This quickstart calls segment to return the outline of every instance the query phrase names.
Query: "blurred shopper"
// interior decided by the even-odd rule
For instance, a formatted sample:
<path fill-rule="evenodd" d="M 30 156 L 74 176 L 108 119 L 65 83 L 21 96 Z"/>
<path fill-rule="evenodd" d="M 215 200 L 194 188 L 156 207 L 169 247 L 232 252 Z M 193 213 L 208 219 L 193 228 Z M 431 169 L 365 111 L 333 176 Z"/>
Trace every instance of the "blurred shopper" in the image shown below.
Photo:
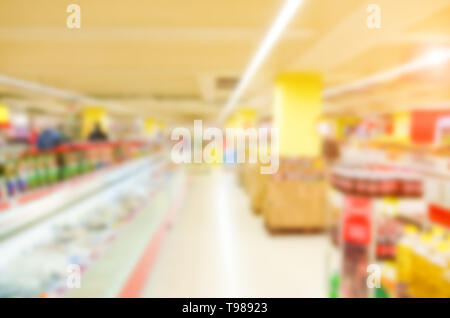
<path fill-rule="evenodd" d="M 63 143 L 63 139 L 61 133 L 57 130 L 53 128 L 50 127 L 45 129 L 39 134 L 37 141 L 37 146 L 39 150 L 44 151 L 50 150 L 58 146 Z"/>
<path fill-rule="evenodd" d="M 108 137 L 106 133 L 102 131 L 101 125 L 97 122 L 94 126 L 94 128 L 92 132 L 90 134 L 88 138 L 88 140 L 93 142 L 106 141 L 108 140 Z"/>

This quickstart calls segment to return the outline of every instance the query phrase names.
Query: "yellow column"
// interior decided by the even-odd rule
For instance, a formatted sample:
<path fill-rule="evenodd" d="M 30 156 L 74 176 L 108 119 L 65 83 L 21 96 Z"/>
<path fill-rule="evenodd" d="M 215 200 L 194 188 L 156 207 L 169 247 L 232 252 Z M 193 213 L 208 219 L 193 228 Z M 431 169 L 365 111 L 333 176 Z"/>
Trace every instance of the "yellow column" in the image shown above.
<path fill-rule="evenodd" d="M 5 127 L 9 127 L 10 123 L 10 117 L 8 108 L 5 105 L 1 104 L 0 105 L 0 128 Z"/>
<path fill-rule="evenodd" d="M 276 79 L 275 88 L 274 125 L 279 131 L 279 150 L 280 156 L 289 157 L 316 157 L 320 155 L 321 149 L 321 141 L 317 129 L 317 121 L 321 113 L 322 107 L 322 83 L 321 76 L 316 73 L 288 73 L 279 75 Z"/>

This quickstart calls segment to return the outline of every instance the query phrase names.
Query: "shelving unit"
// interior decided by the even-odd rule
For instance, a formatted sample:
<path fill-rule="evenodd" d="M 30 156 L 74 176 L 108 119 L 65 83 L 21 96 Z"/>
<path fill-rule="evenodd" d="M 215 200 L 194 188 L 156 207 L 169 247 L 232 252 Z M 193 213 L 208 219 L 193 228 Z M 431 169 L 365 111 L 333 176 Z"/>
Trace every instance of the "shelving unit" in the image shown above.
<path fill-rule="evenodd" d="M 30 256 L 33 263 L 33 252 L 50 246 L 59 248 L 57 258 L 45 270 L 54 271 L 57 278 L 53 278 L 51 284 L 41 283 L 46 287 L 40 290 L 37 286 L 27 294 L 21 289 L 16 296 L 45 297 L 57 297 L 116 296 L 120 294 L 130 278 L 136 265 L 146 250 L 145 245 L 159 235 L 160 229 L 170 221 L 170 209 L 184 184 L 182 176 L 179 172 L 169 169 L 167 159 L 160 154 L 141 158 L 96 172 L 48 189 L 33 193 L 26 197 L 22 196 L 10 202 L 9 208 L 3 211 L 0 218 L 1 232 L 0 249 L 2 256 L 0 263 L 0 270 L 7 275 L 1 275 L 6 279 L 14 264 L 14 260 L 20 259 L 20 264 Z M 139 196 L 135 201 L 139 203 L 132 206 L 132 212 L 116 218 L 109 216 L 107 220 L 120 220 L 104 230 L 95 229 L 97 216 L 103 212 L 105 206 L 118 210 L 117 206 L 128 195 Z M 82 272 L 82 288 L 71 291 L 67 289 L 66 268 L 71 263 L 79 264 Z M 69 238 L 78 227 L 86 233 L 80 236 L 75 235 L 74 243 L 70 242 L 66 244 L 64 235 L 59 237 L 65 230 L 64 226 L 68 228 Z M 114 275 L 119 276 L 112 280 L 110 276 L 98 280 L 98 275 L 105 275 L 111 268 L 114 264 Z M 40 276 L 33 271 L 39 272 L 39 264 L 29 264 L 33 273 L 30 277 Z M 15 296 L 14 291 L 10 292 L 7 296 Z M 91 231 L 84 228 L 95 226 Z M 118 261 L 110 263 L 111 257 Z M 16 278 L 17 284 L 23 281 Z M 1 278 L 0 284 L 5 283 Z M 84 245 L 83 241 L 90 241 Z M 22 274 L 26 278 L 27 272 Z"/>
<path fill-rule="evenodd" d="M 384 195 L 389 187 L 380 187 L 380 180 L 390 180 L 379 173 L 363 173 L 357 171 L 340 180 L 335 175 L 332 179 L 333 187 L 329 188 L 328 201 L 333 223 L 331 234 L 333 264 L 330 268 L 330 296 L 335 297 L 422 297 L 411 291 L 413 285 L 425 281 L 424 285 L 431 286 L 422 296 L 431 297 L 442 294 L 440 278 L 445 282 L 445 275 L 435 274 L 433 282 L 417 278 L 413 279 L 404 272 L 411 273 L 412 264 L 414 257 L 420 253 L 420 249 L 427 249 L 424 264 L 431 264 L 437 258 L 445 257 L 446 241 L 450 230 L 447 216 L 436 217 L 433 212 L 447 214 L 448 159 L 442 158 L 438 160 L 432 156 L 432 152 L 423 153 L 407 150 L 399 153 L 389 163 L 388 158 L 377 149 L 370 157 L 367 153 L 359 156 L 356 148 L 348 163 L 355 171 L 365 164 L 368 168 L 373 162 L 364 162 L 364 155 L 374 161 L 377 165 L 399 167 L 401 172 L 400 177 L 393 175 L 389 176 L 395 182 L 397 190 L 388 195 Z M 371 289 L 367 284 L 371 264 L 380 268 L 381 287 Z M 405 171 L 411 174 L 420 186 L 415 186 L 412 195 L 404 190 L 406 185 L 411 188 L 411 184 L 398 185 Z M 405 238 L 414 237 L 415 242 L 407 252 L 402 252 Z M 427 272 L 424 268 L 416 267 L 414 272 Z"/>
<path fill-rule="evenodd" d="M 105 187 L 121 180 L 128 175 L 132 174 L 158 158 L 151 159 L 147 157 L 108 167 L 74 179 L 28 193 L 5 202 L 0 207 L 0 239 L 18 230 L 64 208 Z"/>

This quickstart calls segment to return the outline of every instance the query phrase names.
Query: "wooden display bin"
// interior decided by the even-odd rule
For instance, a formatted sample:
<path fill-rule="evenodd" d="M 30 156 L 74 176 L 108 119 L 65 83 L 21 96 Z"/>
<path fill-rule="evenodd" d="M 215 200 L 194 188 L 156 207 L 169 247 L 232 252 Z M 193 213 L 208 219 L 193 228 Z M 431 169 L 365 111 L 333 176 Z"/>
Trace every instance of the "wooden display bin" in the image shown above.
<path fill-rule="evenodd" d="M 263 201 L 265 195 L 265 191 L 268 178 L 268 176 L 260 173 L 260 166 L 257 164 L 252 164 L 247 166 L 244 181 L 245 179 L 245 186 L 249 195 L 251 203 L 251 207 L 253 211 L 258 214 L 261 212 Z"/>
<path fill-rule="evenodd" d="M 247 174 L 247 167 L 245 164 L 241 164 L 240 166 L 239 164 L 237 169 L 238 175 L 238 183 L 246 192 L 248 191 L 246 178 Z"/>
<path fill-rule="evenodd" d="M 327 184 L 325 178 L 320 170 L 312 167 L 307 163 L 300 161 L 284 161 L 278 173 L 268 178 L 266 182 L 264 200 L 262 203 L 262 213 L 264 217 L 266 226 L 269 230 L 274 232 L 291 231 L 316 231 L 325 229 L 327 220 Z"/>
<path fill-rule="evenodd" d="M 267 184 L 267 191 L 262 210 L 267 228 L 272 231 L 286 231 L 301 230 L 312 231 L 325 229 L 326 223 L 326 181 L 320 181 L 282 180 L 281 181 L 271 180 Z"/>
<path fill-rule="evenodd" d="M 250 169 L 250 165 L 248 164 L 243 164 L 239 165 L 239 181 L 242 186 L 247 193 L 249 193 L 249 187 L 250 181 L 249 183 Z"/>

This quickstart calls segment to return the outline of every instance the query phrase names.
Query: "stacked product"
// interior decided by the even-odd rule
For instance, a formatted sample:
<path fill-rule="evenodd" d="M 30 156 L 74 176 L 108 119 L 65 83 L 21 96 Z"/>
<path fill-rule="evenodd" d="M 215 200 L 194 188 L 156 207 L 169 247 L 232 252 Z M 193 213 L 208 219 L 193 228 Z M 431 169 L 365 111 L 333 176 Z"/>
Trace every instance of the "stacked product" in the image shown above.
<path fill-rule="evenodd" d="M 149 151 L 149 145 L 139 142 L 117 142 L 115 143 L 73 144 L 66 144 L 48 152 L 42 152 L 35 150 L 30 150 L 16 156 L 5 156 L 3 162 L 0 162 L 0 202 L 5 201 L 30 191 L 52 185 L 98 169 L 128 160 L 144 154 Z"/>
<path fill-rule="evenodd" d="M 417 198 L 422 196 L 423 192 L 422 181 L 420 175 L 411 169 L 390 165 L 371 164 L 349 165 L 343 164 L 335 167 L 331 177 L 331 184 L 337 190 L 347 195 L 374 197 L 382 197 Z"/>
<path fill-rule="evenodd" d="M 340 268 L 334 269 L 341 274 L 332 273 L 333 294 L 345 297 L 383 297 L 387 294 L 379 288 L 371 290 L 367 285 L 368 273 L 371 264 L 379 264 L 386 261 L 395 260 L 397 256 L 396 246 L 403 236 L 403 224 L 418 219 L 410 216 L 424 215 L 425 206 L 423 202 L 424 184 L 421 174 L 411 165 L 406 162 L 379 160 L 370 161 L 371 155 L 356 161 L 354 155 L 351 161 L 342 161 L 335 165 L 330 177 L 330 182 L 332 186 L 331 192 L 335 194 L 329 198 L 339 197 L 332 204 L 335 217 L 331 218 L 334 222 L 332 241 L 338 249 L 342 260 Z"/>
<path fill-rule="evenodd" d="M 446 298 L 450 297 L 450 236 L 441 227 L 434 227 L 430 230 L 426 231 L 420 231 L 414 227 L 410 226 L 405 229 L 405 234 L 397 246 L 397 256 L 396 260 L 397 278 L 398 286 L 397 295 L 401 297 L 439 297 Z"/>

